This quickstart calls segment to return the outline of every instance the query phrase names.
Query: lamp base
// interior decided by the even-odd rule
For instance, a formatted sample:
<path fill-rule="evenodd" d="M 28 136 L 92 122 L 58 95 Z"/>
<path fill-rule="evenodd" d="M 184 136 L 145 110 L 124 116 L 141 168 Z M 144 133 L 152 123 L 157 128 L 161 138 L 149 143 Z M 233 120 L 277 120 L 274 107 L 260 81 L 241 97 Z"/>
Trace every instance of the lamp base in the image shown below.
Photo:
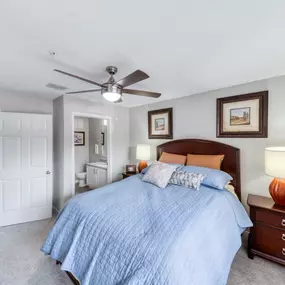
<path fill-rule="evenodd" d="M 269 191 L 275 203 L 282 206 L 285 206 L 285 179 L 274 178 L 269 186 Z"/>
<path fill-rule="evenodd" d="M 138 170 L 140 174 L 142 170 L 148 166 L 146 161 L 140 161 L 138 166 Z"/>

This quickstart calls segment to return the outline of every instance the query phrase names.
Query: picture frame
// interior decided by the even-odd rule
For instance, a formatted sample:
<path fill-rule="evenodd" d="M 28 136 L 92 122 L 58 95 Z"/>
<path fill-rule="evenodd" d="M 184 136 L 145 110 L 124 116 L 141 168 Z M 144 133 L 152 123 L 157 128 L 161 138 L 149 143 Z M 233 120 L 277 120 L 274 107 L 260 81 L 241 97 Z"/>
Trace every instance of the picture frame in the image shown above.
<path fill-rule="evenodd" d="M 173 113 L 172 108 L 164 108 L 166 109 L 161 109 L 148 112 L 148 138 L 151 139 L 172 139 L 173 137 Z"/>
<path fill-rule="evenodd" d="M 126 173 L 136 173 L 136 165 L 126 165 Z"/>
<path fill-rule="evenodd" d="M 84 146 L 85 144 L 85 132 L 78 131 L 74 131 L 74 145 L 77 146 Z"/>
<path fill-rule="evenodd" d="M 262 91 L 260 92 L 251 93 L 227 97 L 217 99 L 216 134 L 217 137 L 235 138 L 268 138 L 268 91 Z"/>
<path fill-rule="evenodd" d="M 103 132 L 101 132 L 101 145 L 104 145 L 105 141 L 105 133 Z"/>

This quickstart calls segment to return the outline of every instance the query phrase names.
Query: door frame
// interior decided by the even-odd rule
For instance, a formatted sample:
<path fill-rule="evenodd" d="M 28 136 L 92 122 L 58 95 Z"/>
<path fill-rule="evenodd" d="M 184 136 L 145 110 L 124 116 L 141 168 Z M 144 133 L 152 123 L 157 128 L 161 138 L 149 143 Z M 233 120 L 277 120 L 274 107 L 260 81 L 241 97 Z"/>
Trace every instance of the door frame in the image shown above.
<path fill-rule="evenodd" d="M 79 117 L 101 119 L 107 120 L 107 161 L 108 165 L 107 170 L 107 182 L 110 183 L 112 182 L 112 130 L 112 117 L 108 116 L 105 116 L 97 114 L 86 113 L 76 112 L 72 112 L 72 136 L 71 138 L 72 142 L 71 153 L 72 173 L 72 192 L 71 190 L 72 197 L 75 196 L 75 159 L 74 138 L 74 123 L 75 117 Z"/>

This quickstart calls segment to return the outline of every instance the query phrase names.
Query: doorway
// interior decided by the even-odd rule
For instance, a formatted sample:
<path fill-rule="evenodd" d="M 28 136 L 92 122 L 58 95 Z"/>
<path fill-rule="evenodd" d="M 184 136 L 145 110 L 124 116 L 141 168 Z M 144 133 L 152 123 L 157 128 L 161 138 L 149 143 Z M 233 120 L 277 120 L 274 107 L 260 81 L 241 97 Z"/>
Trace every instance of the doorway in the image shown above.
<path fill-rule="evenodd" d="M 78 113 L 73 113 L 72 120 L 73 125 L 72 126 L 73 133 L 72 154 L 73 176 L 74 180 L 73 183 L 73 196 L 91 190 L 97 189 L 107 184 L 111 183 L 111 168 L 112 164 L 111 157 L 111 118 L 103 116 Z"/>

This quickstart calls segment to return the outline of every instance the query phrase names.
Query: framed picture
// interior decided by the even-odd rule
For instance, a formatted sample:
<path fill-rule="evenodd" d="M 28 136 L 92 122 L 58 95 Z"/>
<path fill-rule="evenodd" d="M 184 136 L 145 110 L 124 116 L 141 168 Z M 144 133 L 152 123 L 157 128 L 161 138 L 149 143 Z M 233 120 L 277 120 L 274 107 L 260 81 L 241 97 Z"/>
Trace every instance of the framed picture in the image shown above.
<path fill-rule="evenodd" d="M 105 140 L 105 136 L 104 132 L 101 132 L 101 145 L 104 145 Z"/>
<path fill-rule="evenodd" d="M 149 139 L 172 139 L 173 137 L 173 127 L 172 108 L 168 108 L 166 109 L 162 109 L 148 112 L 148 135 Z"/>
<path fill-rule="evenodd" d="M 221 98 L 217 99 L 217 137 L 262 138 L 266 138 L 268 135 L 268 91 L 259 92 L 229 97 Z"/>
<path fill-rule="evenodd" d="M 136 173 L 136 165 L 126 165 L 126 173 Z"/>
<path fill-rule="evenodd" d="M 75 131 L 74 134 L 74 145 L 77 146 L 84 146 L 85 144 L 85 132 L 81 132 Z"/>

